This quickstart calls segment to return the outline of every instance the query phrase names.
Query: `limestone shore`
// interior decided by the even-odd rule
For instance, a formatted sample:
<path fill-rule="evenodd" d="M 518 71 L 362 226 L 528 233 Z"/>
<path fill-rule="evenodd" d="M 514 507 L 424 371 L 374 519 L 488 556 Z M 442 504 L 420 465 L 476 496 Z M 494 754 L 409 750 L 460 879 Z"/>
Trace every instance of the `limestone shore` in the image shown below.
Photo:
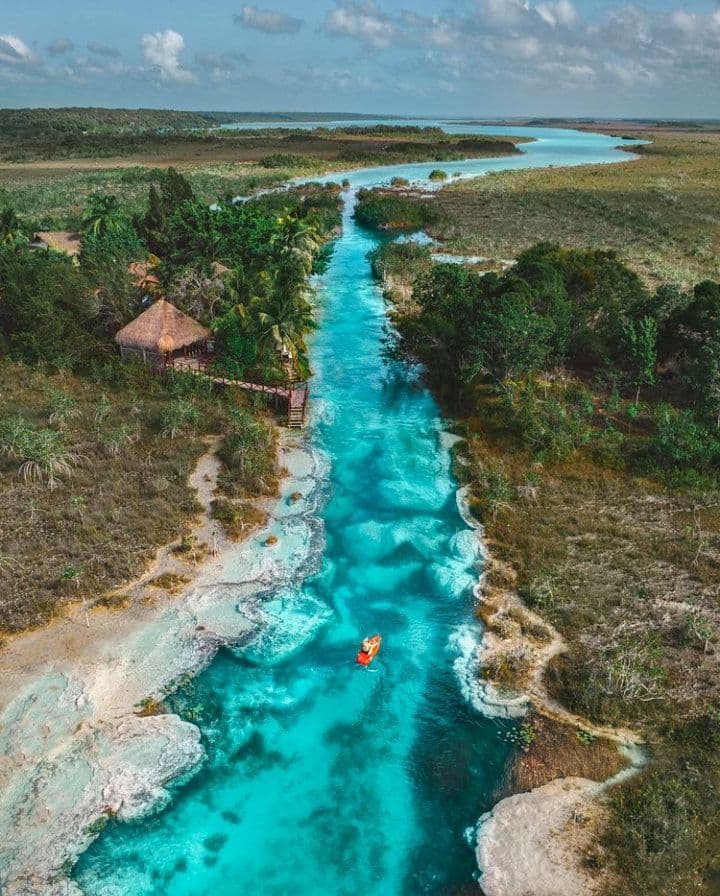
<path fill-rule="evenodd" d="M 318 531 L 314 515 L 318 477 L 317 461 L 300 437 L 287 436 L 281 443 L 281 465 L 288 470 L 279 497 L 264 503 L 269 522 L 239 543 L 228 540 L 209 513 L 219 465 L 210 443 L 190 479 L 203 509 L 192 530 L 198 541 L 211 547 L 207 559 L 194 561 L 171 545 L 159 550 L 154 563 L 139 580 L 123 588 L 126 605 L 121 609 L 72 607 L 64 616 L 43 628 L 14 637 L 0 651 L 0 828 L 9 833 L 0 844 L 0 891 L 12 896 L 66 896 L 76 888 L 66 877 L 80 853 L 89 845 L 110 817 L 131 819 L 160 806 L 168 799 L 166 783 L 201 767 L 204 753 L 198 728 L 163 710 L 161 700 L 189 675 L 202 670 L 222 646 L 249 642 L 263 621 L 263 596 L 306 571 L 314 561 Z M 152 584 L 158 579 L 182 584 L 170 590 Z"/>
<path fill-rule="evenodd" d="M 467 489 L 459 489 L 458 504 L 465 521 L 478 532 L 484 555 L 484 570 L 475 592 L 477 611 L 486 626 L 476 655 L 475 703 L 489 716 L 519 718 L 531 711 L 592 737 L 614 742 L 625 760 L 625 768 L 601 782 L 578 776 L 557 778 L 533 789 L 505 797 L 479 820 L 475 834 L 475 851 L 480 873 L 480 887 L 485 896 L 595 896 L 606 881 L 601 870 L 590 872 L 585 857 L 604 818 L 604 797 L 609 788 L 635 773 L 645 762 L 639 736 L 631 730 L 597 726 L 570 712 L 547 693 L 543 678 L 550 660 L 566 648 L 558 631 L 524 605 L 515 589 L 514 571 L 493 557 L 482 528 L 469 510 Z M 517 679 L 510 688 L 493 680 L 493 668 L 507 666 L 506 658 L 519 658 Z M 480 679 L 479 669 L 483 668 L 486 676 Z"/>

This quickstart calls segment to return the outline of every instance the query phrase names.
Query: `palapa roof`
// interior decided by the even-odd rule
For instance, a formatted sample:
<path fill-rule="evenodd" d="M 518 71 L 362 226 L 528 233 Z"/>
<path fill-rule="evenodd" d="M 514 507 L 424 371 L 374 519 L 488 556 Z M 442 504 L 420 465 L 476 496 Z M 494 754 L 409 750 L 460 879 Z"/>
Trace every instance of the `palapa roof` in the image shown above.
<path fill-rule="evenodd" d="M 35 241 L 54 250 L 65 252 L 72 257 L 78 256 L 81 246 L 81 238 L 79 234 L 75 232 L 65 231 L 40 231 L 35 234 Z"/>
<path fill-rule="evenodd" d="M 214 261 L 211 263 L 211 267 L 213 274 L 217 277 L 221 277 L 226 274 L 232 272 L 230 268 L 218 261 Z"/>
<path fill-rule="evenodd" d="M 147 261 L 142 262 L 133 262 L 128 267 L 128 271 L 132 278 L 135 285 L 141 288 L 151 288 L 160 285 L 160 280 L 153 274 L 149 273 L 154 266 L 153 262 Z"/>
<path fill-rule="evenodd" d="M 153 351 L 168 352 L 208 339 L 211 335 L 210 331 L 165 300 L 161 298 L 116 334 L 115 341 L 121 345 Z"/>

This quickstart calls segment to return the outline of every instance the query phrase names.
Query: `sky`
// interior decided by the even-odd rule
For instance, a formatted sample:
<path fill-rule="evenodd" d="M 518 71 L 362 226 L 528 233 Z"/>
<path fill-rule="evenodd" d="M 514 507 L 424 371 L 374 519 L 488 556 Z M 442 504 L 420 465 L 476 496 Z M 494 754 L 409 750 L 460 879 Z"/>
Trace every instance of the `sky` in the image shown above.
<path fill-rule="evenodd" d="M 329 111 L 428 116 L 505 116 L 720 117 L 720 0 L 650 0 L 644 3 L 601 0 L 337 0 L 258 0 L 258 5 L 224 0 L 35 0 L 0 0 L 0 106 L 116 106 L 228 111 Z"/>

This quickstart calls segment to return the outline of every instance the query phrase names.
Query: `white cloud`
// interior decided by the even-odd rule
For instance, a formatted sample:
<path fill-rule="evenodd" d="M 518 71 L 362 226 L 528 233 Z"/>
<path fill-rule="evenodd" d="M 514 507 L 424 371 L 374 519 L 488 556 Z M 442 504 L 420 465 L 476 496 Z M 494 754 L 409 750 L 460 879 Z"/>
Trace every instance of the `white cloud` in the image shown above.
<path fill-rule="evenodd" d="M 161 80 L 181 83 L 195 80 L 194 74 L 183 66 L 179 57 L 185 46 L 185 41 L 181 34 L 171 29 L 166 30 L 144 35 L 141 42 L 143 56 L 146 63 L 158 72 Z"/>
<path fill-rule="evenodd" d="M 200 52 L 195 54 L 195 65 L 207 73 L 215 81 L 239 80 L 238 73 L 240 69 L 246 70 L 250 60 L 244 53 L 233 51 L 224 52 L 206 53 Z M 243 73 L 240 78 L 246 77 Z"/>
<path fill-rule="evenodd" d="M 401 46 L 407 53 L 416 51 L 412 63 L 428 79 L 452 78 L 464 81 L 468 91 L 489 84 L 497 71 L 521 87 L 525 85 L 555 101 L 557 86 L 576 88 L 597 96 L 630 99 L 653 91 L 657 97 L 677 91 L 679 85 L 698 85 L 710 115 L 720 99 L 720 80 L 717 76 L 720 53 L 720 11 L 686 11 L 678 0 L 674 9 L 656 9 L 627 2 L 594 10 L 592 17 L 568 0 L 477 0 L 440 15 L 427 16 L 414 12 L 388 13 L 372 0 L 335 0 L 335 7 L 326 15 L 325 32 L 354 39 L 359 43 L 389 54 Z"/>
<path fill-rule="evenodd" d="M 325 28 L 330 34 L 354 38 L 377 48 L 386 48 L 392 44 L 396 35 L 396 28 L 387 15 L 382 12 L 373 0 L 345 0 L 342 4 L 329 12 L 326 17 Z"/>
<path fill-rule="evenodd" d="M 73 41 L 67 38 L 58 38 L 49 44 L 47 48 L 48 52 L 51 56 L 56 56 L 65 54 L 71 51 L 76 47 Z"/>
<path fill-rule="evenodd" d="M 22 65 L 35 64 L 37 60 L 34 54 L 23 40 L 16 36 L 11 34 L 2 34 L 0 37 L 0 63 L 5 63 L 13 65 Z"/>
<path fill-rule="evenodd" d="M 247 4 L 235 18 L 235 22 L 243 27 L 262 31 L 269 34 L 290 34 L 297 33 L 304 24 L 303 20 L 278 11 L 260 8 Z"/>
<path fill-rule="evenodd" d="M 575 23 L 578 17 L 577 12 L 570 0 L 551 0 L 551 2 L 542 3 L 536 7 L 536 12 L 545 22 L 553 27 L 560 26 L 569 26 Z"/>
<path fill-rule="evenodd" d="M 110 58 L 119 58 L 121 55 L 120 51 L 115 48 L 97 41 L 91 41 L 86 44 L 88 51 L 96 55 L 103 56 Z"/>

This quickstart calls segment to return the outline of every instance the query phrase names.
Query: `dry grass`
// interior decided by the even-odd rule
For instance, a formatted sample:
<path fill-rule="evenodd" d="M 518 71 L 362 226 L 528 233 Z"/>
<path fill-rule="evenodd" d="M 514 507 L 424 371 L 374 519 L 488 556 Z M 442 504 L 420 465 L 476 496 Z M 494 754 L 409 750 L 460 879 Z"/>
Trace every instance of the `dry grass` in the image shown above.
<path fill-rule="evenodd" d="M 259 528 L 267 522 L 268 514 L 252 502 L 225 498 L 218 498 L 212 502 L 212 512 L 213 518 L 219 521 L 227 535 L 233 540 L 237 541 L 247 537 L 254 530 Z"/>
<path fill-rule="evenodd" d="M 468 478 L 475 495 L 475 507 L 485 522 L 490 549 L 516 574 L 502 577 L 501 587 L 516 587 L 531 608 L 559 628 L 571 651 L 553 662 L 547 682 L 552 693 L 573 711 L 600 723 L 634 725 L 650 743 L 651 760 L 646 770 L 614 794 L 597 846 L 599 861 L 621 882 L 613 892 L 645 896 L 707 896 L 717 893 L 718 870 L 708 862 L 719 839 L 713 813 L 720 795 L 720 765 L 716 759 L 720 728 L 720 495 L 667 490 L 657 482 L 606 469 L 579 453 L 558 466 L 531 469 L 529 457 L 516 449 L 495 416 L 495 408 L 480 404 L 480 417 L 468 421 Z M 513 788 L 527 789 L 560 775 L 575 774 L 600 780 L 620 769 L 621 756 L 602 740 L 589 744 L 577 739 L 573 731 L 542 719 L 540 730 L 511 773 Z M 512 486 L 526 482 L 530 473 L 538 482 L 536 503 L 523 501 Z M 498 501 L 497 478 L 510 484 Z M 498 471 L 499 477 L 488 476 L 488 469 Z"/>
<path fill-rule="evenodd" d="M 183 575 L 169 572 L 165 572 L 146 582 L 151 587 L 165 590 L 172 594 L 179 593 L 185 585 L 190 582 L 190 577 Z"/>
<path fill-rule="evenodd" d="M 600 782 L 612 777 L 628 765 L 628 760 L 620 754 L 616 743 L 603 739 L 591 739 L 559 722 L 536 715 L 529 721 L 535 733 L 526 750 L 519 751 L 510 773 L 509 790 L 514 793 L 528 791 L 562 777 L 581 777 Z"/>
<path fill-rule="evenodd" d="M 720 582 L 720 496 L 668 491 L 653 481 L 636 478 L 599 467 L 586 458 L 576 455 L 563 465 L 541 471 L 537 505 L 505 497 L 489 515 L 482 494 L 477 496 L 494 554 L 516 567 L 520 594 L 530 606 L 557 626 L 573 647 L 570 675 L 557 668 L 553 687 L 578 712 L 591 714 L 598 722 L 649 721 L 667 710 L 666 700 L 689 707 L 720 698 L 720 684 L 714 640 L 720 633 L 718 586 Z M 472 467 L 496 465 L 513 484 L 523 484 L 530 472 L 529 459 L 520 452 L 504 449 L 491 437 L 475 434 L 468 444 Z M 622 656 L 631 657 L 635 673 L 650 691 L 632 697 L 612 678 Z M 714 633 L 707 645 L 696 633 L 704 630 L 701 619 Z M 472 476 L 477 489 L 484 476 Z"/>
<path fill-rule="evenodd" d="M 23 482 L 16 461 L 6 457 L 0 461 L 0 630 L 12 631 L 43 624 L 66 602 L 80 599 L 122 605 L 124 597 L 106 598 L 137 577 L 155 556 L 156 549 L 179 538 L 199 509 L 187 478 L 206 449 L 201 431 L 184 433 L 173 439 L 162 437 L 158 418 L 169 397 L 156 379 L 135 388 L 103 386 L 64 374 L 54 374 L 1 362 L 0 419 L 19 413 L 38 427 L 61 429 L 63 443 L 83 457 L 83 462 L 51 490 L 42 482 Z M 202 407 L 201 426 L 222 428 L 223 407 L 210 397 Z M 60 422 L 48 420 L 61 404 L 71 409 Z M 202 556 L 202 546 L 187 545 L 188 555 Z"/>
<path fill-rule="evenodd" d="M 611 165 L 496 173 L 471 181 L 456 182 L 439 191 L 435 200 L 440 214 L 433 235 L 448 241 L 449 250 L 498 259 L 511 258 L 539 241 L 550 240 L 575 248 L 601 247 L 617 249 L 623 260 L 650 282 L 694 282 L 708 276 L 718 277 L 720 248 L 720 134 L 655 131 L 651 136 L 653 144 L 643 148 L 641 160 Z"/>

